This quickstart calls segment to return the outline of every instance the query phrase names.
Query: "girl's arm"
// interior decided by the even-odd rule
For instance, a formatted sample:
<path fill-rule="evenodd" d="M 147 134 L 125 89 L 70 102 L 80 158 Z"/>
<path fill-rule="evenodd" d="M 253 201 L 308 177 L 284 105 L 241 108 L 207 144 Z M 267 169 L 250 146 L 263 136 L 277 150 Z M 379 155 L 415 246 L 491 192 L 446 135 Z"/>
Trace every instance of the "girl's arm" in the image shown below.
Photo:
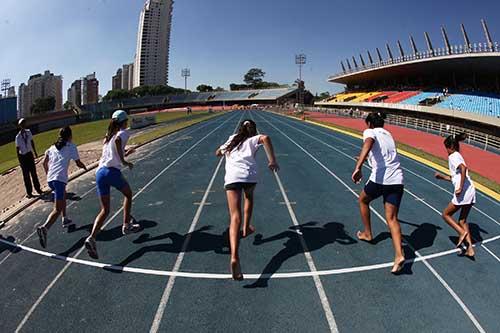
<path fill-rule="evenodd" d="M 354 170 L 352 174 L 352 178 L 353 182 L 358 183 L 361 181 L 362 177 L 362 167 L 368 156 L 368 155 L 372 148 L 374 143 L 374 139 L 372 138 L 367 138 L 364 142 L 361 152 L 358 159 Z"/>
<path fill-rule="evenodd" d="M 216 156 L 218 157 L 222 157 L 224 154 L 220 148 L 218 148 L 215 153 Z"/>
<path fill-rule="evenodd" d="M 462 193 L 467 171 L 467 167 L 463 164 L 461 164 L 457 167 L 460 171 L 460 182 L 459 187 L 455 190 L 455 194 L 458 195 L 459 195 Z"/>
<path fill-rule="evenodd" d="M 435 174 L 435 178 L 440 180 L 451 181 L 451 176 L 442 174 L 443 173 L 436 172 Z"/>
<path fill-rule="evenodd" d="M 266 135 L 261 135 L 259 139 L 259 143 L 264 145 L 264 148 L 269 161 L 268 166 L 271 171 L 277 171 L 279 170 L 279 166 L 277 163 L 275 155 L 274 150 L 270 137 Z"/>
<path fill-rule="evenodd" d="M 82 160 L 77 159 L 79 160 L 75 160 L 76 165 L 80 168 L 85 170 L 86 172 L 87 170 L 87 169 L 85 165 L 80 161 Z"/>
<path fill-rule="evenodd" d="M 118 136 L 115 141 L 116 148 L 120 159 L 121 163 L 131 169 L 133 168 L 133 164 L 125 160 L 124 156 L 124 152 L 122 146 L 122 141 L 120 137 Z"/>
<path fill-rule="evenodd" d="M 43 166 L 44 170 L 47 175 L 48 172 L 48 168 L 49 158 L 47 154 L 44 155 Z"/>

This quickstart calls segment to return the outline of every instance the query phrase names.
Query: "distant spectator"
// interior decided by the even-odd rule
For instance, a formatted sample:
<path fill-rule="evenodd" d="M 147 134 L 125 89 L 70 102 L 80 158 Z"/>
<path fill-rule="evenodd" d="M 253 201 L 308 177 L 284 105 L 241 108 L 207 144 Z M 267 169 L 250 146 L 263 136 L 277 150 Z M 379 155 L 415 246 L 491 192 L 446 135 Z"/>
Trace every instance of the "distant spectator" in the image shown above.
<path fill-rule="evenodd" d="M 35 160 L 38 156 L 33 139 L 32 132 L 28 129 L 26 129 L 26 122 L 24 118 L 21 118 L 18 123 L 20 130 L 16 136 L 15 141 L 17 155 L 22 171 L 27 197 L 32 198 L 33 197 L 32 190 L 32 181 L 37 193 L 43 195 L 37 175 L 36 170 Z"/>

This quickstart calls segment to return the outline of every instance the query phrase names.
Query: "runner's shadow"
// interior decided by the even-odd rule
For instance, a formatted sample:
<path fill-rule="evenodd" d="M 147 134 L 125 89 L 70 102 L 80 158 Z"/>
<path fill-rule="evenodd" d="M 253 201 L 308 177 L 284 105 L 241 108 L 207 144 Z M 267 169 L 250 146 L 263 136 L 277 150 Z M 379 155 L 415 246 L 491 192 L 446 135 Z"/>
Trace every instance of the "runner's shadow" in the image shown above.
<path fill-rule="evenodd" d="M 403 235 L 403 241 L 407 243 L 407 245 L 403 247 L 404 252 L 407 262 L 399 274 L 399 275 L 404 274 L 409 275 L 413 274 L 412 267 L 416 258 L 416 251 L 420 251 L 422 249 L 432 247 L 437 236 L 438 230 L 442 230 L 442 228 L 436 225 L 429 223 L 415 224 L 407 221 L 399 220 L 400 223 L 416 227 L 411 234 L 407 236 Z"/>
<path fill-rule="evenodd" d="M 481 245 L 480 244 L 484 239 L 482 235 L 482 233 L 488 235 L 489 233 L 478 225 L 474 223 L 468 223 L 473 243 L 477 246 Z M 475 261 L 475 257 L 471 257 L 465 256 L 465 252 L 462 247 L 462 252 L 461 252 L 457 255 L 460 257 L 465 257 L 473 261 Z M 450 236 L 449 238 L 451 242 L 455 245 L 458 241 L 458 236 Z"/>
<path fill-rule="evenodd" d="M 109 229 L 105 229 L 100 232 L 97 237 L 97 242 L 101 241 L 108 242 L 116 240 L 123 237 L 122 230 L 122 224 Z M 88 234 L 80 239 L 67 250 L 63 252 L 59 253 L 59 255 L 68 257 L 67 256 L 83 247 L 85 240 L 88 236 Z M 141 230 L 148 229 L 156 227 L 158 223 L 153 221 L 147 220 L 140 220 L 136 222 L 141 226 Z M 89 224 L 76 228 L 71 229 L 67 232 L 71 233 L 85 230 L 90 234 L 93 224 Z"/>
<path fill-rule="evenodd" d="M 15 247 L 11 245 L 5 244 L 0 242 L 0 254 L 6 251 L 10 251 L 12 253 L 16 253 L 21 252 L 21 249 L 17 247 Z M 11 243 L 15 243 L 15 239 L 13 236 L 9 236 L 6 238 L 1 235 L 0 234 L 0 239 Z"/>
<path fill-rule="evenodd" d="M 167 239 L 171 240 L 171 243 L 163 243 L 146 246 L 141 248 L 130 255 L 115 266 L 104 268 L 117 273 L 121 273 L 124 267 L 137 260 L 148 253 L 154 252 L 181 253 L 183 245 L 187 241 L 188 247 L 184 252 L 213 252 L 217 254 L 229 254 L 228 229 L 219 235 L 205 232 L 213 228 L 210 226 L 205 226 L 197 230 L 183 235 L 175 232 L 166 233 L 158 236 L 152 237 L 148 234 L 144 234 L 132 242 L 139 244 Z"/>
<path fill-rule="evenodd" d="M 244 288 L 264 288 L 268 286 L 268 282 L 272 275 L 276 273 L 283 264 L 285 262 L 295 256 L 305 252 L 302 242 L 304 242 L 309 252 L 313 252 L 336 242 L 343 245 L 349 245 L 357 243 L 355 239 L 348 235 L 344 229 L 344 225 L 336 222 L 330 222 L 318 227 L 314 227 L 319 223 L 315 222 L 310 222 L 297 226 L 293 226 L 288 229 L 291 229 L 265 239 L 261 234 L 256 235 L 254 241 L 254 245 L 259 245 L 280 240 L 285 239 L 284 248 L 271 258 L 271 259 L 264 269 L 258 280 L 251 284 L 245 285 Z"/>

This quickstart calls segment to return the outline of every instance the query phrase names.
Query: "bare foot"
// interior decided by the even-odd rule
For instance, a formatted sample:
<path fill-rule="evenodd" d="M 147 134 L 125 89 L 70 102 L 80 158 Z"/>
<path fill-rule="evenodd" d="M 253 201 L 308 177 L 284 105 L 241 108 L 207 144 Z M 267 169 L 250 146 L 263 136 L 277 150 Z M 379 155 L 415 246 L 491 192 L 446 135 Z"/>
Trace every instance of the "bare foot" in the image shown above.
<path fill-rule="evenodd" d="M 371 234 L 368 234 L 365 232 L 358 231 L 357 234 L 358 239 L 362 241 L 371 242 L 373 238 Z"/>
<path fill-rule="evenodd" d="M 471 257 L 471 258 L 475 256 L 475 252 L 473 247 L 471 246 L 470 245 L 466 252 L 465 253 L 464 252 L 465 256 L 470 257 Z"/>
<path fill-rule="evenodd" d="M 241 236 L 242 238 L 246 238 L 247 237 L 255 232 L 255 226 L 254 228 L 251 224 L 249 227 L 243 230 L 242 229 L 242 234 Z"/>
<path fill-rule="evenodd" d="M 231 261 L 231 271 L 233 280 L 239 281 L 243 280 L 243 274 L 241 273 L 241 269 L 239 261 L 235 260 L 237 261 Z"/>
<path fill-rule="evenodd" d="M 403 256 L 402 258 L 396 259 L 394 262 L 393 268 L 392 268 L 391 272 L 392 274 L 396 274 L 400 272 L 403 268 L 404 267 L 405 259 Z"/>
<path fill-rule="evenodd" d="M 464 232 L 462 235 L 461 234 L 457 243 L 456 248 L 460 247 L 464 241 L 468 234 L 468 232 Z"/>

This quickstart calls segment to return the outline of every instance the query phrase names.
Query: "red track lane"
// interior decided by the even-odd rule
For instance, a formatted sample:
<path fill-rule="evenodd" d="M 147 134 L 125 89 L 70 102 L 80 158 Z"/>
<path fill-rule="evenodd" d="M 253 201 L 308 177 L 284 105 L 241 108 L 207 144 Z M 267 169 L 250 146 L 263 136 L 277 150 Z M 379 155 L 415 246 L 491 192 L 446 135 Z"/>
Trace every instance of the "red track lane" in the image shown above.
<path fill-rule="evenodd" d="M 396 141 L 419 149 L 423 151 L 446 160 L 448 156 L 443 144 L 443 137 L 436 135 L 420 131 L 393 125 L 387 125 L 386 127 L 392 134 Z M 469 167 L 473 171 L 500 184 L 500 172 L 496 166 L 500 166 L 500 155 L 487 151 L 482 150 L 476 147 L 462 143 L 461 148 L 461 152 Z M 331 115 L 308 113 L 307 117 L 312 120 L 316 120 L 326 122 L 345 127 L 362 131 L 366 128 L 364 121 L 360 119 L 343 118 Z"/>

